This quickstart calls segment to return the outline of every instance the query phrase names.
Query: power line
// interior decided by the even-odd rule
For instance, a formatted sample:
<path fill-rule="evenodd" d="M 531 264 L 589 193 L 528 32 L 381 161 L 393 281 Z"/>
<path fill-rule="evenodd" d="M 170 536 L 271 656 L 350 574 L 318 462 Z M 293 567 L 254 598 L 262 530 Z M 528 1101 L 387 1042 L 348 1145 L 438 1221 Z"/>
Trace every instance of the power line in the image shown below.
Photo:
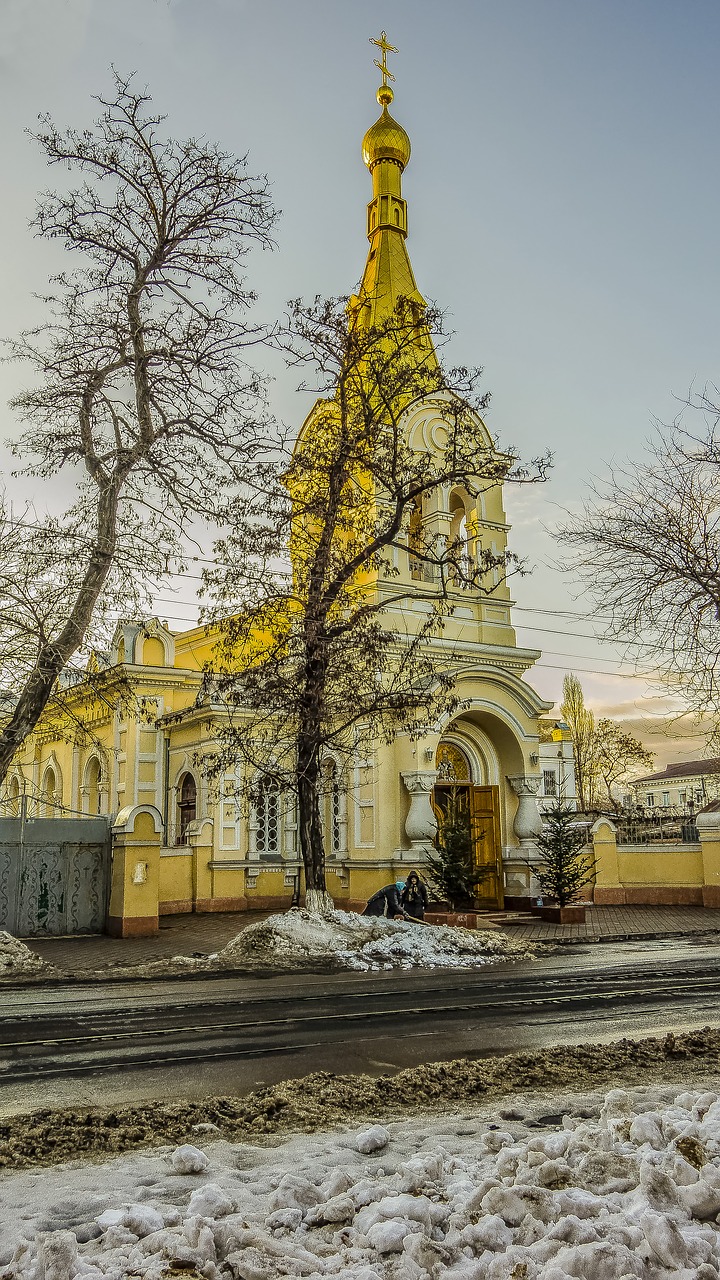
<path fill-rule="evenodd" d="M 513 605 L 513 612 L 527 613 L 556 618 L 563 617 L 585 621 L 596 619 L 600 621 L 612 622 L 612 617 L 594 613 L 589 615 L 583 612 L 557 609 L 545 609 L 527 606 Z M 214 568 L 235 568 L 234 564 L 196 555 L 186 557 L 191 563 L 207 565 Z M 205 580 L 202 574 L 194 574 L 183 571 L 177 571 L 167 575 L 169 577 L 201 582 Z M 17 519 L 13 522 L 21 527 L 46 532 L 45 526 Z M 88 545 L 92 545 L 92 540 L 85 535 L 71 531 L 63 531 L 63 536 L 71 537 L 81 541 Z M 601 639 L 603 637 L 587 636 L 580 638 Z M 574 634 L 570 633 L 558 632 L 558 634 Z"/>

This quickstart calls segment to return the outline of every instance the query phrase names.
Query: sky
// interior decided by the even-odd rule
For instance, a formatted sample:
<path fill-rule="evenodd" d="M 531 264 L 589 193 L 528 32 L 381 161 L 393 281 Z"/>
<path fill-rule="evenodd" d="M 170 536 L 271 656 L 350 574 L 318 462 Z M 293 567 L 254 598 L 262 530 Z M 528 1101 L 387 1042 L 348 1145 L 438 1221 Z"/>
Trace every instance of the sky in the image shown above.
<path fill-rule="evenodd" d="M 689 389 L 720 382 L 718 227 L 720 216 L 718 140 L 720 4 L 710 0 L 364 0 L 107 0 L 0 0 L 2 152 L 0 335 L 10 336 L 43 318 L 37 294 L 59 262 L 57 248 L 35 241 L 28 229 L 36 192 L 50 184 L 44 161 L 26 132 L 46 110 L 62 125 L 85 125 L 95 117 L 92 96 L 109 88 L 111 64 L 148 86 L 174 137 L 204 136 L 249 159 L 251 170 L 268 173 L 281 215 L 275 252 L 255 254 L 248 271 L 268 320 L 292 297 L 351 293 L 360 276 L 366 256 L 365 211 L 372 184 L 359 154 L 362 135 L 378 114 L 371 38 L 384 29 L 400 53 L 390 59 L 396 79 L 393 113 L 409 133 L 414 151 L 402 183 L 409 206 L 409 251 L 420 291 L 448 311 L 453 363 L 482 364 L 492 399 L 486 422 L 501 442 L 527 457 L 550 449 L 556 460 L 547 485 L 506 493 L 512 549 L 527 558 L 529 573 L 514 584 L 519 642 L 544 650 L 529 679 L 548 700 L 558 697 L 565 670 L 577 671 L 595 710 L 628 719 L 663 760 L 696 754 L 697 742 L 677 743 L 665 724 L 668 702 L 614 649 L 593 639 L 600 625 L 588 617 L 590 603 L 562 567 L 553 528 L 586 495 L 588 482 L 625 457 L 642 458 L 654 421 L 671 422 Z M 166 584 L 156 607 L 175 629 L 195 618 L 188 582 Z M 282 377 L 271 392 L 277 414 L 299 425 L 309 406 Z M 21 386 L 23 373 L 7 365 L 0 373 L 0 403 Z M 0 407 L 0 435 L 17 430 L 10 411 Z M 8 481 L 9 493 L 28 496 L 20 481 Z"/>

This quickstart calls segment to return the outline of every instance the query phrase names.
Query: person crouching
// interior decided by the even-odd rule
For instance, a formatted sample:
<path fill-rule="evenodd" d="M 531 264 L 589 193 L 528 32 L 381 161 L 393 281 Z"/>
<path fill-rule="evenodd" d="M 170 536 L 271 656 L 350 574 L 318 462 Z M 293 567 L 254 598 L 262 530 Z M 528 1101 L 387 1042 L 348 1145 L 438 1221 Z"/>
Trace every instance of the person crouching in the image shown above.
<path fill-rule="evenodd" d="M 401 899 L 401 895 L 405 888 L 405 881 L 399 880 L 394 883 L 385 886 L 376 892 L 369 900 L 362 914 L 366 916 L 379 917 L 383 916 L 392 919 L 405 919 L 405 913 Z"/>

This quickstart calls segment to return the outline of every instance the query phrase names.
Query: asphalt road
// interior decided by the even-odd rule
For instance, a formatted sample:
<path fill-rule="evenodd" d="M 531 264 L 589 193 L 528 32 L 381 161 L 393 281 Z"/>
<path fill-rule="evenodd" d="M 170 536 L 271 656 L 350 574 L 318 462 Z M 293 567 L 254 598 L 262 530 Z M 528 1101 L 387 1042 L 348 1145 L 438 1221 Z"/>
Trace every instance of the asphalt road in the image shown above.
<path fill-rule="evenodd" d="M 423 1062 L 537 1049 L 548 1045 L 608 1040 L 718 1023 L 720 988 L 720 948 L 715 940 L 707 946 L 692 944 L 628 943 L 621 947 L 600 946 L 568 949 L 532 963 L 494 966 L 475 971 L 441 971 L 366 975 L 292 976 L 252 980 L 230 977 L 39 988 L 3 992 L 0 1019 L 0 1116 L 40 1106 L 104 1104 L 225 1092 L 236 1093 L 317 1070 L 380 1074 Z"/>

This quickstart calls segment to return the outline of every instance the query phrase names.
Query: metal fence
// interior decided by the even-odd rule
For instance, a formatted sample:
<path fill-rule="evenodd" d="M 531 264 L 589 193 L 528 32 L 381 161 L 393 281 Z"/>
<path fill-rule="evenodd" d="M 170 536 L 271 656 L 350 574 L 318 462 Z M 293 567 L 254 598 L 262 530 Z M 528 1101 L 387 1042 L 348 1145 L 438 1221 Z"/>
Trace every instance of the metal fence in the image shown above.
<path fill-rule="evenodd" d="M 663 807 L 662 809 L 636 810 L 612 818 L 616 828 L 616 840 L 618 845 L 671 845 L 699 842 L 699 836 L 694 813 L 686 809 Z"/>

